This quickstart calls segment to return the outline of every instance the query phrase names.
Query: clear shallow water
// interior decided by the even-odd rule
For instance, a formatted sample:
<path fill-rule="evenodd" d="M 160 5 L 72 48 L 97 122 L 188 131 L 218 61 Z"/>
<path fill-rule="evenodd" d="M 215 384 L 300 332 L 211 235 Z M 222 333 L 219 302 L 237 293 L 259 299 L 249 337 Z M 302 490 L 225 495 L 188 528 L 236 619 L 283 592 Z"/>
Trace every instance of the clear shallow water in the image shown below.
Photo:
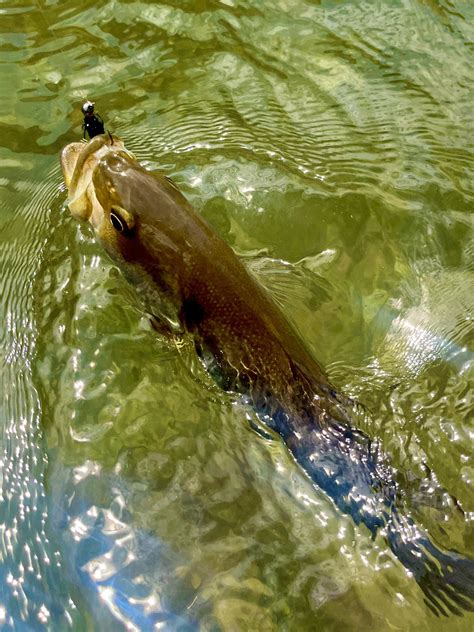
<path fill-rule="evenodd" d="M 57 154 L 64 144 L 81 137 L 80 103 L 87 97 L 96 99 L 98 111 L 147 166 L 165 168 L 200 211 L 238 251 L 273 294 L 339 388 L 366 404 L 358 425 L 381 442 L 395 464 L 407 509 L 442 545 L 473 554 L 472 381 L 473 376 L 472 71 L 473 9 L 470 2 L 427 1 L 315 2 L 226 2 L 45 2 L 0 3 L 0 198 L 1 382 L 0 624 L 5 629 L 154 629 L 255 630 L 369 629 L 430 630 L 440 624 L 425 606 L 421 593 L 379 537 L 374 542 L 308 483 L 282 447 L 250 430 L 247 410 L 220 391 L 201 370 L 188 343 L 177 348 L 152 333 L 131 290 L 83 226 L 70 219 L 65 209 Z M 472 630 L 473 615 L 442 620 L 443 630 Z"/>

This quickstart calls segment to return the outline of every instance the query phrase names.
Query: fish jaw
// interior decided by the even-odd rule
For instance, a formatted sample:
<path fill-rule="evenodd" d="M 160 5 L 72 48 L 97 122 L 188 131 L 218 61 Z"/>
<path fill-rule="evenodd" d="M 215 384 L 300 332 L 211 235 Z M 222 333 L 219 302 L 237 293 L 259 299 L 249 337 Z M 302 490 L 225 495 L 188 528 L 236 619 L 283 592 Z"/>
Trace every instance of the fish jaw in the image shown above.
<path fill-rule="evenodd" d="M 65 183 L 68 190 L 72 179 L 79 155 L 86 145 L 82 142 L 74 142 L 65 146 L 62 151 L 60 157 L 60 161 Z"/>
<path fill-rule="evenodd" d="M 61 153 L 60 160 L 64 178 L 68 191 L 67 204 L 72 215 L 76 219 L 89 221 L 96 229 L 98 205 L 93 184 L 93 177 L 95 169 L 107 153 L 125 149 L 122 141 L 116 137 L 104 134 L 96 137 L 88 143 L 78 142 L 71 143 L 64 147 Z"/>

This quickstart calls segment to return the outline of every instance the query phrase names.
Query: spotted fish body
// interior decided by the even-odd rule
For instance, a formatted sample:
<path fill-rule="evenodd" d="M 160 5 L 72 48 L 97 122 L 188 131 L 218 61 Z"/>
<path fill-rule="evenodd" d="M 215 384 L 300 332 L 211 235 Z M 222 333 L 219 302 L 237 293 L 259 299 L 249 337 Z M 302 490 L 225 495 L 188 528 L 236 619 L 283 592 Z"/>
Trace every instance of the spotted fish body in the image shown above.
<path fill-rule="evenodd" d="M 474 609 L 474 561 L 451 551 L 441 551 L 426 534 L 397 509 L 397 491 L 392 471 L 369 438 L 351 426 L 343 399 L 335 391 L 321 369 L 271 298 L 248 271 L 232 250 L 191 206 L 167 176 L 151 174 L 141 167 L 119 139 L 102 135 L 87 144 L 74 143 L 65 147 L 60 158 L 69 192 L 68 204 L 73 216 L 90 221 L 100 242 L 142 294 L 148 309 L 165 334 L 182 329 L 192 335 L 198 353 L 223 389 L 241 393 L 270 427 L 280 435 L 297 463 L 320 489 L 324 490 L 342 512 L 349 514 L 357 524 L 364 524 L 374 535 L 381 530 L 394 554 L 413 575 L 423 591 L 428 604 L 436 614 Z"/>

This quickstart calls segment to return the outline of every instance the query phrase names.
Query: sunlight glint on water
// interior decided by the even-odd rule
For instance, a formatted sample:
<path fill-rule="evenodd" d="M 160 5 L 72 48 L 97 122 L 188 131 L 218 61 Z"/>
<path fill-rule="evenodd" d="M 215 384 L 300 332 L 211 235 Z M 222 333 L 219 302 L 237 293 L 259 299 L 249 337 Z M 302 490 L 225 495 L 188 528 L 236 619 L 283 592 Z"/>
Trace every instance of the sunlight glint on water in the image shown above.
<path fill-rule="evenodd" d="M 222 0 L 150 2 L 20 2 L 0 4 L 0 206 L 1 370 L 0 628 L 4 629 L 269 630 L 426 630 L 471 631 L 473 615 L 437 621 L 426 607 L 419 589 L 389 552 L 382 537 L 373 541 L 305 479 L 281 445 L 252 430 L 253 413 L 220 391 L 200 367 L 187 340 L 174 347 L 153 333 L 133 292 L 84 227 L 75 224 L 65 208 L 57 155 L 65 143 L 82 138 L 80 104 L 87 97 L 148 169 L 164 168 L 217 231 L 234 247 L 277 300 L 338 387 L 366 405 L 356 423 L 381 442 L 396 468 L 407 511 L 443 546 L 468 554 L 473 551 L 472 381 L 473 377 L 472 67 L 473 5 L 466 0 L 353 0 L 342 2 Z"/>

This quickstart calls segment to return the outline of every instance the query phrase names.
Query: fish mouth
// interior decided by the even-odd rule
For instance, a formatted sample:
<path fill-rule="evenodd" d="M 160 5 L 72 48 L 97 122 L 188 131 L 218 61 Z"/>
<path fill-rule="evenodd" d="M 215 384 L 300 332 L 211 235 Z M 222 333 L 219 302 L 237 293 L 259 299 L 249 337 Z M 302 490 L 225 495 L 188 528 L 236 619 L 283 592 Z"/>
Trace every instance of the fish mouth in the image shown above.
<path fill-rule="evenodd" d="M 74 142 L 65 146 L 62 151 L 60 157 L 60 161 L 66 187 L 69 188 L 80 153 L 85 147 L 85 143 L 81 142 Z"/>
<path fill-rule="evenodd" d="M 124 150 L 123 142 L 118 138 L 108 134 L 103 134 L 95 137 L 88 142 L 74 142 L 65 146 L 61 153 L 60 160 L 64 178 L 68 191 L 68 198 L 67 203 L 72 215 L 77 219 L 90 220 L 92 216 L 96 199 L 93 182 L 93 174 L 95 169 L 104 156 L 111 151 Z"/>

